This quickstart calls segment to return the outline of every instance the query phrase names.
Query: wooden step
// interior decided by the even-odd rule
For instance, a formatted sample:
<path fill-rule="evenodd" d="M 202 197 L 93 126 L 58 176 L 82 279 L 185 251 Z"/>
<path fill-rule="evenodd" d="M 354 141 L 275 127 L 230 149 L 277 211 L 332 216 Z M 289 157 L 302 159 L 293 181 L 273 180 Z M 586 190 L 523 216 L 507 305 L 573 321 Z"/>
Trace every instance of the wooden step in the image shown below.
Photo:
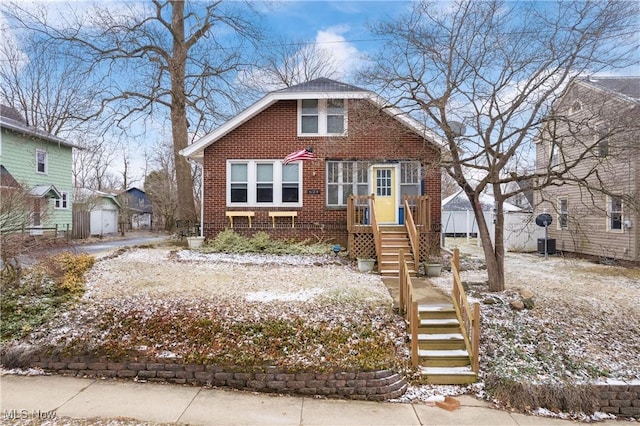
<path fill-rule="evenodd" d="M 418 349 L 418 355 L 420 359 L 420 365 L 428 367 L 460 367 L 469 366 L 470 362 L 468 352 L 464 349 L 431 350 L 423 349 Z"/>
<path fill-rule="evenodd" d="M 426 350 L 454 350 L 459 349 L 464 350 L 466 348 L 463 336 L 459 333 L 447 333 L 429 334 L 423 333 L 418 335 L 418 348 Z"/>
<path fill-rule="evenodd" d="M 418 312 L 420 319 L 426 319 L 430 318 L 435 319 L 443 319 L 447 318 L 451 319 L 455 319 L 457 318 L 455 309 L 454 309 L 453 305 L 447 304 L 442 304 L 440 305 L 418 305 Z"/>
<path fill-rule="evenodd" d="M 454 367 L 426 367 L 420 366 L 419 371 L 425 381 L 431 384 L 451 384 L 453 385 L 474 383 L 477 379 L 477 375 L 472 371 L 470 366 Z"/>

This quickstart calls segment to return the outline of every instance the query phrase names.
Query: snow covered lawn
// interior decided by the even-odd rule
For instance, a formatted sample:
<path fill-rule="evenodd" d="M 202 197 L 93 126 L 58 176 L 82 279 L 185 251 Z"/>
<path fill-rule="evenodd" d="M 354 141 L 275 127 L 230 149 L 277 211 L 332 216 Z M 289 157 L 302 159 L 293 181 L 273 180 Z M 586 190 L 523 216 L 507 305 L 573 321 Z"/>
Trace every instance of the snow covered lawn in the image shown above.
<path fill-rule="evenodd" d="M 486 292 L 486 271 L 477 268 L 461 272 L 461 279 L 469 283 L 469 297 L 481 304 L 482 337 L 481 344 L 481 367 L 485 376 L 492 375 L 536 384 L 575 383 L 607 380 L 640 380 L 640 269 L 597 264 L 591 261 L 559 256 L 544 257 L 534 253 L 507 253 L 505 261 L 506 291 L 497 294 Z M 510 301 L 519 299 L 527 292 L 532 293 L 535 306 L 530 310 L 515 311 L 509 305 Z M 462 258 L 482 258 L 482 252 L 478 247 L 460 244 Z M 450 273 L 445 273 L 433 281 L 441 288 L 449 290 L 452 278 Z"/>
<path fill-rule="evenodd" d="M 221 365 L 275 365 L 289 368 L 344 369 L 380 369 L 403 365 L 407 358 L 397 353 L 404 352 L 404 323 L 392 312 L 392 299 L 378 275 L 359 273 L 351 262 L 331 256 L 287 256 L 206 254 L 185 250 L 175 252 L 157 248 L 132 250 L 98 262 L 87 276 L 87 291 L 78 307 L 31 336 L 35 344 L 61 346 L 76 353 L 85 351 L 121 360 L 133 351 L 146 356 L 179 357 L 190 363 L 213 363 Z"/>

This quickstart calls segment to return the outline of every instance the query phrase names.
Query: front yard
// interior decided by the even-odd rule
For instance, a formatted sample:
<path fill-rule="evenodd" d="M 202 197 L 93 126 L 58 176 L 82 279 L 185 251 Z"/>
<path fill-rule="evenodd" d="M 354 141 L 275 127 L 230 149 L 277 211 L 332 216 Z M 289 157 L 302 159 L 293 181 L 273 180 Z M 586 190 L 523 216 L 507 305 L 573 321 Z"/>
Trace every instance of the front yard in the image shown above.
<path fill-rule="evenodd" d="M 370 370 L 390 368 L 408 373 L 409 354 L 404 321 L 393 312 L 389 292 L 378 275 L 358 273 L 353 263 L 334 255 L 311 256 L 204 253 L 166 248 L 133 249 L 98 261 L 87 275 L 86 293 L 75 305 L 39 328 L 25 330 L 21 343 L 61 348 L 70 353 L 90 353 L 117 360 L 136 354 L 161 358 L 180 358 L 190 363 L 243 366 L 276 366 L 295 371 Z M 421 386 L 417 381 L 400 401 L 424 400 L 436 394 L 473 392 L 497 402 L 519 406 L 510 390 L 518 388 L 533 393 L 538 385 L 549 393 L 587 383 L 622 380 L 640 383 L 640 269 L 600 265 L 591 262 L 557 256 L 545 259 L 535 254 L 508 253 L 506 260 L 507 290 L 500 293 L 487 293 L 485 270 L 473 266 L 462 272 L 471 300 L 481 302 L 481 382 L 471 387 Z M 481 265 L 479 248 L 460 244 L 467 265 Z M 509 303 L 528 291 L 534 301 L 533 309 L 514 310 Z M 451 273 L 445 272 L 432 282 L 448 294 L 451 287 Z"/>
<path fill-rule="evenodd" d="M 105 356 L 115 361 L 125 359 L 134 351 L 137 356 L 183 359 L 186 363 L 240 366 L 276 366 L 298 371 L 313 367 L 317 370 L 370 370 L 403 367 L 406 357 L 397 355 L 404 350 L 403 323 L 392 313 L 392 299 L 378 276 L 358 273 L 353 266 L 331 256 L 316 256 L 200 254 L 186 250 L 174 252 L 167 249 L 136 249 L 107 260 L 99 261 L 87 275 L 87 291 L 77 307 L 62 314 L 45 327 L 30 334 L 24 341 L 43 347 L 58 347 L 69 353 Z"/>

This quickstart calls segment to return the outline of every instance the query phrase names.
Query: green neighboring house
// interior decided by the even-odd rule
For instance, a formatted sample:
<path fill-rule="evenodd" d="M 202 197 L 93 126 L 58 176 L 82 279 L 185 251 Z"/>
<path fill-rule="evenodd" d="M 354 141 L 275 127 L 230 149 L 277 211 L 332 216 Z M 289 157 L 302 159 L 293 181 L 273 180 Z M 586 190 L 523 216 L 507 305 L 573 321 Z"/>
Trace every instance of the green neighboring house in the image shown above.
<path fill-rule="evenodd" d="M 21 185 L 29 190 L 31 212 L 31 234 L 51 233 L 55 228 L 59 233 L 68 230 L 72 230 L 73 176 L 72 171 L 72 150 L 79 147 L 58 137 L 29 126 L 15 109 L 1 105 L 0 110 L 0 162 L 4 183 L 11 182 Z"/>

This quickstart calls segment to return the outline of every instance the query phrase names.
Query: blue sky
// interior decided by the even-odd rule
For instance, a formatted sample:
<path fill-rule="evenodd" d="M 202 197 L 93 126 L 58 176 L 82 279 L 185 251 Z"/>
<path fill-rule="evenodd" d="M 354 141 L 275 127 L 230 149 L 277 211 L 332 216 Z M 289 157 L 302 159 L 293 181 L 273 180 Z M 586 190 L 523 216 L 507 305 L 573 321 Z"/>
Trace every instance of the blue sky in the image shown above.
<path fill-rule="evenodd" d="M 367 28 L 368 24 L 378 22 L 409 10 L 412 2 L 390 0 L 382 1 L 281 1 L 268 3 L 265 7 L 260 9 L 264 15 L 264 25 L 271 36 L 280 35 L 286 38 L 317 43 L 324 48 L 330 49 L 336 58 L 349 62 L 357 61 L 356 56 L 374 52 L 380 44 Z"/>

